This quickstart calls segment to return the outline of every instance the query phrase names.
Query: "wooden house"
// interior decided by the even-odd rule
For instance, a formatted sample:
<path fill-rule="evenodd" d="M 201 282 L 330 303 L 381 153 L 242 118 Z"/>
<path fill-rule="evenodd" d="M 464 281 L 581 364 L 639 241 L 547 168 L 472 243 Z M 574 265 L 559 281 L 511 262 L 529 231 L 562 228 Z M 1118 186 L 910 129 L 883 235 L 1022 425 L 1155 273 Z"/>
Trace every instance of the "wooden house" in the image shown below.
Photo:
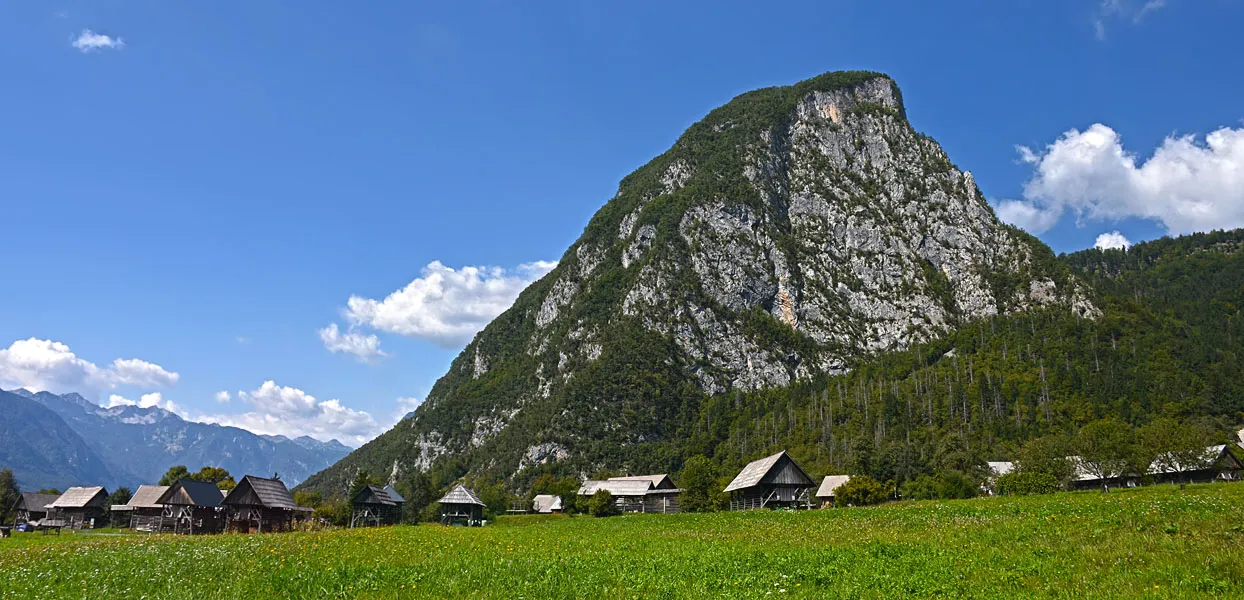
<path fill-rule="evenodd" d="M 810 490 L 815 484 L 807 474 L 786 452 L 782 451 L 774 455 L 754 461 L 745 466 L 723 491 L 731 495 L 730 510 L 743 510 L 763 508 L 811 508 Z"/>
<path fill-rule="evenodd" d="M 375 526 L 396 524 L 400 520 L 404 499 L 391 486 L 385 487 L 374 485 L 368 485 L 361 489 L 351 500 L 353 510 L 349 527 Z"/>
<path fill-rule="evenodd" d="M 48 525 L 74 529 L 93 528 L 98 525 L 104 525 L 104 516 L 108 492 L 101 485 L 91 487 L 71 487 L 53 502 L 47 505 L 49 510 L 44 523 Z"/>
<path fill-rule="evenodd" d="M 48 510 L 47 506 L 60 497 L 55 494 L 42 494 L 31 492 L 21 492 L 13 509 L 15 513 L 13 526 L 27 523 L 33 523 L 44 519 L 47 515 Z"/>
<path fill-rule="evenodd" d="M 545 494 L 535 495 L 532 501 L 532 512 L 540 514 L 558 514 L 563 512 L 563 504 L 562 499 L 559 495 Z"/>
<path fill-rule="evenodd" d="M 608 491 L 621 512 L 628 513 L 676 513 L 680 511 L 680 494 L 684 491 L 676 487 L 667 474 L 616 477 L 603 480 L 586 480 L 578 491 L 578 495 L 590 497 L 600 490 Z"/>
<path fill-rule="evenodd" d="M 483 510 L 486 506 L 474 492 L 459 484 L 438 501 L 440 506 L 440 523 L 447 525 L 479 526 L 483 524 Z"/>
<path fill-rule="evenodd" d="M 1157 483 L 1205 483 L 1217 481 L 1236 481 L 1240 480 L 1241 462 L 1231 452 L 1227 445 L 1207 446 L 1193 465 L 1180 465 L 1177 457 L 1169 453 L 1157 457 L 1150 465 L 1148 472 Z"/>
<path fill-rule="evenodd" d="M 218 533 L 224 530 L 227 514 L 222 502 L 224 498 L 219 488 L 213 483 L 184 479 L 168 487 L 156 501 L 163 507 L 159 530 L 190 534 L 207 533 Z"/>
<path fill-rule="evenodd" d="M 226 526 L 228 530 L 242 533 L 290 530 L 296 519 L 313 511 L 296 505 L 288 489 L 281 480 L 246 475 L 220 502 L 226 511 Z"/>
<path fill-rule="evenodd" d="M 819 501 L 821 508 L 829 508 L 835 505 L 835 491 L 850 480 L 850 475 L 827 475 L 822 481 L 815 494 L 816 499 Z"/>
<path fill-rule="evenodd" d="M 159 531 L 163 507 L 158 501 L 169 486 L 140 485 L 125 505 L 111 505 L 111 511 L 115 514 L 123 514 L 128 515 L 128 525 L 132 530 L 154 532 Z"/>

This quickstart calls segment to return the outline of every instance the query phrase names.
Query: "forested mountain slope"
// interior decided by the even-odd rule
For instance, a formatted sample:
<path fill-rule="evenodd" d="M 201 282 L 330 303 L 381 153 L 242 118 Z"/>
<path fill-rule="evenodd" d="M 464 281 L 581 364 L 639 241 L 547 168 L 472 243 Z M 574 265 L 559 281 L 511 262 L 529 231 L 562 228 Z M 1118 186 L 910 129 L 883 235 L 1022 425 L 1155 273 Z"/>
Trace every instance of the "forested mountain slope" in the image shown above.
<path fill-rule="evenodd" d="M 360 468 L 399 481 L 429 470 L 449 479 L 467 474 L 515 480 L 546 470 L 587 472 L 598 468 L 675 471 L 687 448 L 716 452 L 752 456 L 760 445 L 746 439 L 760 425 L 722 420 L 700 425 L 726 402 L 741 414 L 780 415 L 762 390 L 802 390 L 870 359 L 949 335 L 967 324 L 999 315 L 1035 313 L 1073 321 L 1097 314 L 1083 287 L 1041 242 L 998 221 L 969 174 L 956 168 L 935 141 L 911 129 L 898 87 L 884 75 L 862 72 L 829 73 L 796 85 L 759 90 L 739 96 L 687 130 L 673 148 L 627 177 L 550 274 L 524 291 L 517 301 L 469 344 L 413 416 L 302 486 L 337 495 Z"/>

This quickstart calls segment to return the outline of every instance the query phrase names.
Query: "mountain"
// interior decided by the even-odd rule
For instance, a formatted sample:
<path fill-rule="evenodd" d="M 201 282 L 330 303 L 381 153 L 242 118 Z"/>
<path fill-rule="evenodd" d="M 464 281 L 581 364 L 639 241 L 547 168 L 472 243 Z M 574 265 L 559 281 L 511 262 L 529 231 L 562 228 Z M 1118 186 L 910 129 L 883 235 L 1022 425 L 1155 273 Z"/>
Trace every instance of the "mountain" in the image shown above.
<path fill-rule="evenodd" d="M 911 128 L 898 86 L 884 74 L 838 71 L 790 86 L 744 93 L 688 129 L 672 148 L 625 178 L 551 273 L 528 288 L 465 348 L 413 415 L 303 486 L 338 494 L 358 469 L 401 477 L 430 469 L 450 478 L 468 474 L 513 478 L 550 467 L 583 473 L 602 468 L 676 468 L 681 452 L 676 449 L 708 398 L 793 386 L 848 372 L 863 361 L 940 338 L 977 319 L 1047 310 L 1081 319 L 1098 313 L 1083 284 L 1038 240 L 998 221 L 970 175 L 956 168 L 936 142 Z"/>
<path fill-rule="evenodd" d="M 28 490 L 51 487 L 62 488 L 90 481 L 98 481 L 111 485 L 116 482 L 99 457 L 78 434 L 65 424 L 53 411 L 24 395 L 0 391 L 0 464 L 11 467 L 19 484 Z"/>
<path fill-rule="evenodd" d="M 32 428 L 49 426 L 51 416 L 78 436 L 98 458 L 102 468 L 75 473 L 63 472 L 60 476 L 78 484 L 92 483 L 133 486 L 157 481 L 171 465 L 183 464 L 194 470 L 206 465 L 222 467 L 239 477 L 245 474 L 268 476 L 276 472 L 288 483 L 295 484 L 346 455 L 350 449 L 337 441 L 321 442 L 308 437 L 261 436 L 239 428 L 185 421 L 173 413 L 157 407 L 121 406 L 104 408 L 74 393 L 59 395 L 48 392 L 31 393 L 25 390 L 15 390 L 12 396 L 34 403 L 50 413 L 29 423 Z M 19 464 L 17 448 L 13 453 L 0 453 L 0 464 Z M 23 486 L 44 487 L 41 483 L 22 481 Z"/>

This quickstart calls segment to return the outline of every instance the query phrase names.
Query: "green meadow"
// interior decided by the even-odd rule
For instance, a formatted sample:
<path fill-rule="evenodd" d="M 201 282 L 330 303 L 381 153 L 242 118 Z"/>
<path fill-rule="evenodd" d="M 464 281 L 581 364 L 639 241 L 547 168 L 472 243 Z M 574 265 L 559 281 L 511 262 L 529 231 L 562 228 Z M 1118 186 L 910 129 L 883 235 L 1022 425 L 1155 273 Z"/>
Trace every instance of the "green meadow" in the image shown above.
<path fill-rule="evenodd" d="M 0 596 L 7 598 L 401 598 L 434 597 L 495 598 L 683 598 L 728 597 L 890 598 L 903 597 L 1004 598 L 1244 598 L 1244 484 L 1215 484 L 1186 487 L 1155 486 L 1133 490 L 938 502 L 903 502 L 874 507 L 808 511 L 590 517 L 509 517 L 483 528 L 453 528 L 431 525 L 281 534 L 190 537 L 75 533 L 58 537 L 22 534 L 0 541 Z"/>

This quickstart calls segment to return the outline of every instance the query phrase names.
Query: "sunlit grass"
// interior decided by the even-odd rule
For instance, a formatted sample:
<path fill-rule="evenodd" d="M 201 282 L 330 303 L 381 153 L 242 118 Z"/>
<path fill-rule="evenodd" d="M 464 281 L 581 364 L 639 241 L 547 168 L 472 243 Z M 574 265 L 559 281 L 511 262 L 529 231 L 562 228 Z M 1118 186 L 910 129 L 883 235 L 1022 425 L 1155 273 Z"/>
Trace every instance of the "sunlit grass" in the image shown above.
<path fill-rule="evenodd" d="M 1244 484 L 1177 487 L 1161 486 L 1128 491 L 943 502 L 898 503 L 880 507 L 791 513 L 762 512 L 700 515 L 652 515 L 609 518 L 517 517 L 486 528 L 449 528 L 432 525 L 332 532 L 198 537 L 65 535 L 59 539 L 31 534 L 0 542 L 0 596 L 24 598 L 228 598 L 407 597 L 440 596 L 483 598 L 674 597 L 794 596 L 823 598 L 998 597 L 1244 597 Z"/>

